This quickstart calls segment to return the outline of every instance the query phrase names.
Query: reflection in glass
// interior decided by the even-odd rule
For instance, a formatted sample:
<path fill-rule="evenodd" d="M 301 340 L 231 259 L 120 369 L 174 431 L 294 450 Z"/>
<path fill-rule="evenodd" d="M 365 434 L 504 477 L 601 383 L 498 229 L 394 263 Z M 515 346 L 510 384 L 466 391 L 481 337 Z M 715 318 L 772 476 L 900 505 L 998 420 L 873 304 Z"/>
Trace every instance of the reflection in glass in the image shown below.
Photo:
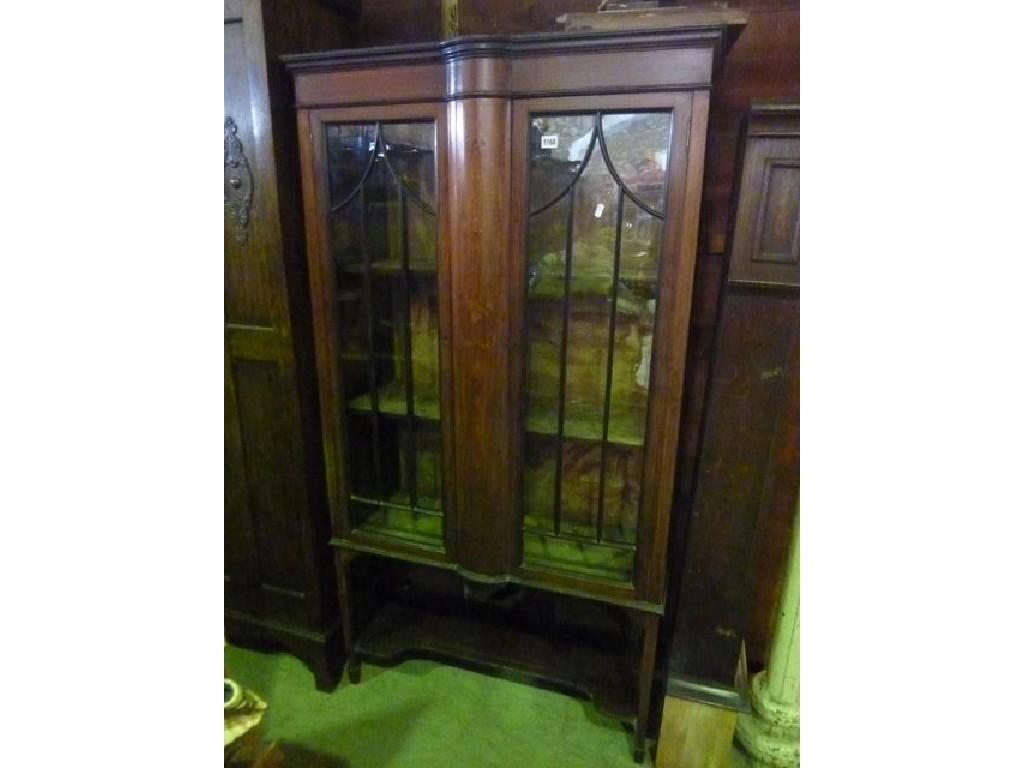
<path fill-rule="evenodd" d="M 657 298 L 656 286 L 663 219 L 671 119 L 670 113 L 591 114 L 534 116 L 531 120 L 527 296 L 524 491 L 524 551 L 527 564 L 630 582 L 636 544 Z"/>
<path fill-rule="evenodd" d="M 442 541 L 441 462 L 439 423 L 439 323 L 437 281 L 436 173 L 434 155 L 435 131 L 433 123 L 378 123 L 357 125 L 332 124 L 325 128 L 330 198 L 330 240 L 337 278 L 339 364 L 346 407 L 346 471 L 352 527 L 360 531 L 437 547 Z"/>

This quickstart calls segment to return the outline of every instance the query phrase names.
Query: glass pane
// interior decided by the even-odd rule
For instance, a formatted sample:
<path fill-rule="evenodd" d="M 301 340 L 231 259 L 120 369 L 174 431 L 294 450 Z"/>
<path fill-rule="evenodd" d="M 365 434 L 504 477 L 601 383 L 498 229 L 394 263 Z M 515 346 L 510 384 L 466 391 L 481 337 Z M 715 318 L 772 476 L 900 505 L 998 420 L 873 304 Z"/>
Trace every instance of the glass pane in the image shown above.
<path fill-rule="evenodd" d="M 558 404 L 562 341 L 562 301 L 565 294 L 566 220 L 570 200 L 566 198 L 531 219 L 529 234 L 529 256 L 527 326 L 527 377 L 528 405 L 527 420 L 528 430 L 554 435 L 558 430 Z"/>
<path fill-rule="evenodd" d="M 668 113 L 599 114 L 531 117 L 530 213 L 527 234 L 527 328 L 524 481 L 524 559 L 529 565 L 619 581 L 631 581 L 636 547 L 657 296 L 657 280 L 671 121 Z"/>
<path fill-rule="evenodd" d="M 348 484 L 351 495 L 360 497 L 373 498 L 377 496 L 378 481 L 373 451 L 358 450 L 356 446 L 367 446 L 373 443 L 373 424 L 369 414 L 351 412 L 346 419 L 346 442 L 349 447 L 347 459 Z"/>
<path fill-rule="evenodd" d="M 363 269 L 363 255 L 361 221 L 362 203 L 358 195 L 344 207 L 330 217 L 329 226 L 330 242 L 340 289 L 345 277 L 352 274 L 362 275 Z"/>
<path fill-rule="evenodd" d="M 567 332 L 568 350 L 565 377 L 565 402 L 564 435 L 601 441 L 607 376 L 608 330 L 611 319 L 611 303 L 618 197 L 618 187 L 601 156 L 597 154 L 591 158 L 574 190 L 573 246 Z"/>
<path fill-rule="evenodd" d="M 527 433 L 524 463 L 524 525 L 525 529 L 550 533 L 554 533 L 554 483 L 556 443 L 550 437 Z"/>
<path fill-rule="evenodd" d="M 628 198 L 624 199 L 621 238 L 620 267 L 620 292 L 624 285 L 653 285 L 657 278 L 657 270 L 662 220 L 649 214 Z M 620 294 L 620 300 L 626 300 L 626 296 Z"/>
<path fill-rule="evenodd" d="M 579 442 L 572 440 L 565 440 L 562 446 L 561 519 L 559 532 L 567 535 L 591 538 L 596 536 L 596 530 L 600 480 L 601 446 L 599 442 Z"/>
<path fill-rule="evenodd" d="M 607 540 L 635 545 L 636 541 L 643 452 L 633 447 L 608 444 L 606 451 L 603 533 Z"/>
<path fill-rule="evenodd" d="M 631 582 L 634 562 L 634 553 L 632 549 L 554 536 L 547 536 L 524 530 L 523 543 L 525 561 L 529 564 L 586 577 L 591 577 L 618 582 Z"/>
<path fill-rule="evenodd" d="M 370 261 L 373 270 L 392 273 L 399 272 L 402 267 L 402 246 L 400 196 L 398 186 L 384 164 L 377 159 L 362 188 L 362 194 L 366 207 L 366 227 Z"/>
<path fill-rule="evenodd" d="M 417 506 L 424 510 L 440 512 L 442 506 L 441 501 L 443 489 L 441 467 L 441 443 L 437 420 L 416 419 L 416 476 Z"/>
<path fill-rule="evenodd" d="M 436 275 L 437 267 L 437 240 L 436 217 L 415 204 L 406 205 L 406 213 L 409 248 L 409 266 L 413 273 L 425 273 L 429 276 Z M 436 282 L 433 277 L 430 282 Z"/>
<path fill-rule="evenodd" d="M 621 258 L 623 265 L 631 260 L 649 262 L 648 267 L 624 274 L 621 268 L 616 301 L 616 315 L 609 414 L 609 440 L 625 445 L 642 446 L 644 442 L 646 415 L 649 396 L 656 305 L 656 285 L 653 278 L 662 222 L 643 211 L 627 198 L 623 207 Z"/>
<path fill-rule="evenodd" d="M 435 212 L 434 127 L 432 123 L 402 124 L 330 125 L 327 129 L 329 179 L 333 209 L 330 215 L 331 245 L 336 266 L 338 298 L 338 347 L 345 405 L 346 464 L 351 525 L 359 531 L 437 547 L 443 541 L 440 443 L 439 320 L 437 288 L 437 225 Z"/>
<path fill-rule="evenodd" d="M 667 113 L 641 113 L 637 114 L 607 114 L 602 116 L 602 132 L 610 160 L 616 172 L 628 190 L 644 204 L 659 212 L 664 212 L 664 199 L 671 125 L 671 115 Z"/>
<path fill-rule="evenodd" d="M 418 275 L 410 278 L 411 297 L 410 301 L 411 317 L 410 331 L 412 364 L 411 368 L 415 415 L 421 418 L 437 420 L 440 414 L 440 376 L 438 352 L 439 346 L 439 317 L 436 279 L 432 276 Z"/>

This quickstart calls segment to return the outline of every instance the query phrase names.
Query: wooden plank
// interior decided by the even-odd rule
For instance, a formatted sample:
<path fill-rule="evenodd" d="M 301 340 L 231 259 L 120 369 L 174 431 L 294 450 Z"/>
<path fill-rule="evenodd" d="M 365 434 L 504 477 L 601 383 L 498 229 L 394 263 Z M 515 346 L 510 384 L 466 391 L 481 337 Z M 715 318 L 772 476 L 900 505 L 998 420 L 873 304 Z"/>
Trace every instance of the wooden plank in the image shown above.
<path fill-rule="evenodd" d="M 512 62 L 511 77 L 511 90 L 518 95 L 544 95 L 550 93 L 592 92 L 597 93 L 623 92 L 632 93 L 643 91 L 669 90 L 681 87 L 711 87 L 713 49 L 709 48 L 681 48 L 666 50 L 627 50 L 619 52 L 571 53 L 556 52 L 549 55 L 533 55 L 516 59 Z"/>
<path fill-rule="evenodd" d="M 747 23 L 748 12 L 737 9 L 710 6 L 689 8 L 658 8 L 640 11 L 634 10 L 608 11 L 592 13 L 567 13 L 559 18 L 567 31 L 640 29 L 668 28 L 695 25 L 743 25 Z"/>
<path fill-rule="evenodd" d="M 657 747 L 656 768 L 729 768 L 733 738 L 737 715 L 735 711 L 672 697 L 665 697 L 660 736 Z"/>
<path fill-rule="evenodd" d="M 791 419 L 782 416 L 787 402 L 798 407 L 799 296 L 759 289 L 729 287 L 724 296 L 704 424 L 703 445 L 684 558 L 685 568 L 679 583 L 680 603 L 670 661 L 671 675 L 710 676 L 706 658 L 686 650 L 695 637 L 720 635 L 741 638 L 749 635 L 759 526 L 763 516 L 792 518 L 792 505 L 784 512 L 773 503 L 766 506 L 778 467 L 793 467 L 798 473 L 798 444 L 793 439 L 780 440 L 778 433 Z M 788 472 L 779 493 L 798 480 L 794 472 Z M 744 419 L 734 418 L 737 413 L 748 414 Z"/>

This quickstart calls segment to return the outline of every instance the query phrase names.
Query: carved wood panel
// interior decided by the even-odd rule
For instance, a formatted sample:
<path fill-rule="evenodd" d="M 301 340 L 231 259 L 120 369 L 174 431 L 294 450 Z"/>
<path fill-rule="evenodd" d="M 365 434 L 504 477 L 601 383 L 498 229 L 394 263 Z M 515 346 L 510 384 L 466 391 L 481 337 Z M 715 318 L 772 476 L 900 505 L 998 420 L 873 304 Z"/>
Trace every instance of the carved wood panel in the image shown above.
<path fill-rule="evenodd" d="M 224 123 L 224 207 L 236 242 L 243 244 L 247 241 L 248 233 L 249 214 L 253 195 L 253 179 L 243 145 L 237 134 L 238 129 L 235 120 L 230 116 L 226 116 Z"/>
<path fill-rule="evenodd" d="M 728 279 L 730 283 L 799 286 L 799 139 L 774 135 L 762 136 L 751 135 L 747 143 L 737 200 Z"/>
<path fill-rule="evenodd" d="M 751 259 L 756 262 L 799 264 L 799 160 L 774 158 L 769 158 L 764 165 L 764 175 L 761 191 L 761 201 L 758 211 L 755 233 L 756 238 Z"/>

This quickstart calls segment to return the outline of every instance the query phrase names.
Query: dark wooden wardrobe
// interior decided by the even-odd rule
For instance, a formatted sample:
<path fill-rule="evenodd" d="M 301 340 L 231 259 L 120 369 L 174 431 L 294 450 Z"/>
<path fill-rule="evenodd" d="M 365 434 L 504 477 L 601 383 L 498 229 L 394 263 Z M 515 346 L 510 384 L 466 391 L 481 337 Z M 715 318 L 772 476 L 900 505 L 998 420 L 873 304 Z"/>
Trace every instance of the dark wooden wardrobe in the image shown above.
<path fill-rule="evenodd" d="M 225 0 L 224 31 L 225 356 L 225 633 L 232 642 L 269 641 L 285 646 L 311 666 L 318 688 L 334 686 L 342 660 L 332 564 L 328 555 L 323 466 L 311 333 L 308 281 L 305 264 L 292 85 L 277 56 L 286 51 L 314 50 L 350 44 L 360 2 L 316 2 L 312 0 Z"/>
<path fill-rule="evenodd" d="M 718 317 L 696 483 L 678 589 L 679 600 L 668 652 L 668 694 L 738 708 L 746 707 L 745 663 L 736 675 L 742 643 L 750 637 L 756 623 L 757 595 L 774 608 L 780 586 L 776 569 L 757 556 L 763 539 L 775 541 L 791 536 L 799 483 L 799 218 L 800 136 L 798 104 L 758 103 L 751 106 L 743 122 L 738 148 L 727 262 Z"/>

